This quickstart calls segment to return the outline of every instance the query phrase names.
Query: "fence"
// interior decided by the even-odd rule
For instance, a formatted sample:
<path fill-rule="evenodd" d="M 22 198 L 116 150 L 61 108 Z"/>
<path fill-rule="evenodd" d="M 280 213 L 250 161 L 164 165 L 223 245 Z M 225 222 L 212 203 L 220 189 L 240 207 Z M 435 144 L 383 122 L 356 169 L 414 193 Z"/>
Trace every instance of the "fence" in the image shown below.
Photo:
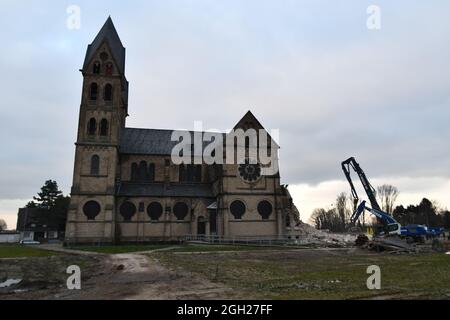
<path fill-rule="evenodd" d="M 266 246 L 291 246 L 304 245 L 308 244 L 307 238 L 299 238 L 287 236 L 272 237 L 270 236 L 246 236 L 226 237 L 214 235 L 186 235 L 184 240 L 187 242 L 199 242 L 211 244 L 238 245 Z"/>

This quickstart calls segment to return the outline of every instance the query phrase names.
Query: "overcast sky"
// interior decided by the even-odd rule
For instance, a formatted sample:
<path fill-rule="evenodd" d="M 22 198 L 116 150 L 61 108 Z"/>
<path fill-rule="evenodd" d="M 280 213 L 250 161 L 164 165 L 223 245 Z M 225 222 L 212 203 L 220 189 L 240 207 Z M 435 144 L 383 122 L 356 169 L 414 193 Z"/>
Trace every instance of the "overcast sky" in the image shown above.
<path fill-rule="evenodd" d="M 71 185 L 82 78 L 78 71 L 82 66 L 87 45 L 91 42 L 110 14 L 127 50 L 126 74 L 130 84 L 129 118 L 126 126 L 149 128 L 192 128 L 196 120 L 203 121 L 204 128 L 229 129 L 250 109 L 267 129 L 280 129 L 282 183 L 288 183 L 305 221 L 315 207 L 329 207 L 339 192 L 350 190 L 340 169 L 340 161 L 355 155 L 374 185 L 392 183 L 400 189 L 399 204 L 419 203 L 424 196 L 437 201 L 444 207 L 450 207 L 450 32 L 450 1 L 285 0 L 281 1 L 247 0 L 209 0 L 51 1 L 0 0 L 0 38 L 2 42 L 0 53 L 0 147 L 0 218 L 7 220 L 9 227 L 14 229 L 17 209 L 27 203 L 47 179 L 56 179 L 66 194 Z M 366 25 L 368 5 L 381 7 L 381 30 L 369 30 Z M 67 29 L 68 5 L 78 5 L 81 10 L 81 29 Z"/>

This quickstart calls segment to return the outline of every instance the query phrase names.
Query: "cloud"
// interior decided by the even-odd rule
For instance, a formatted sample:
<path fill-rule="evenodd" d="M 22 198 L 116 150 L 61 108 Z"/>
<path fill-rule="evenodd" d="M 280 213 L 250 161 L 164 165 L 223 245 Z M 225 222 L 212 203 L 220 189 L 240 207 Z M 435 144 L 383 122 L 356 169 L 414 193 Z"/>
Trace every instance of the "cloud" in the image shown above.
<path fill-rule="evenodd" d="M 130 82 L 129 126 L 163 128 L 188 128 L 201 119 L 205 128 L 229 129 L 250 108 L 268 129 L 280 129 L 282 182 L 302 186 L 298 198 L 328 202 L 335 197 L 325 191 L 322 198 L 309 192 L 341 179 L 340 161 L 354 155 L 372 179 L 403 179 L 418 188 L 417 194 L 428 194 L 430 185 L 417 185 L 417 179 L 450 179 L 449 119 L 450 115 L 450 65 L 448 61 L 450 45 L 446 40 L 450 27 L 447 14 L 450 4 L 441 2 L 440 6 L 406 1 L 379 1 L 383 14 L 381 31 L 373 32 L 366 30 L 366 7 L 372 3 L 357 0 L 339 4 L 334 1 L 284 1 L 282 5 L 275 1 L 136 1 L 132 7 L 117 1 L 78 1 L 82 11 L 82 29 L 73 32 L 66 28 L 66 6 L 72 3 L 7 1 L 3 7 L 6 13 L 0 22 L 0 34 L 3 44 L 0 58 L 2 97 L 0 104 L 0 199 L 29 199 L 48 178 L 56 179 L 67 194 L 70 190 L 82 79 L 78 71 L 83 62 L 85 50 L 108 15 L 112 15 L 127 50 L 127 76 Z M 442 187 L 439 201 L 445 202 L 446 185 Z M 338 187 L 325 188 L 334 194 Z"/>

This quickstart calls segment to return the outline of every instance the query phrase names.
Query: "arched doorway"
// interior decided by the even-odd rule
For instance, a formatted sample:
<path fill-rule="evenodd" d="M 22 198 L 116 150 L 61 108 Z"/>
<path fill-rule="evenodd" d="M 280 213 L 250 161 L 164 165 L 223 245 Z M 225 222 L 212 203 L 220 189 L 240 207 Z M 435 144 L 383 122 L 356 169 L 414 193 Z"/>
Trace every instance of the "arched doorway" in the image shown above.
<path fill-rule="evenodd" d="M 206 235 L 206 222 L 204 217 L 200 217 L 198 218 L 197 229 L 197 235 Z"/>

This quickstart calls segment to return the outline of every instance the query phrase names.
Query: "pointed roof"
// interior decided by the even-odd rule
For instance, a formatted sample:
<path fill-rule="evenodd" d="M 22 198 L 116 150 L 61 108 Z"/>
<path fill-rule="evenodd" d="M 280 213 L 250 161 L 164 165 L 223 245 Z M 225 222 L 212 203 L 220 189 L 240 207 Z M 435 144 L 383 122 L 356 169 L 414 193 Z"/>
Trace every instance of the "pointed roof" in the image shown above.
<path fill-rule="evenodd" d="M 241 119 L 236 125 L 234 128 L 234 130 L 239 129 L 245 127 L 245 122 L 254 122 L 256 125 L 256 130 L 261 129 L 265 130 L 272 141 L 272 143 L 278 147 L 279 149 L 279 146 L 277 142 L 272 138 L 270 134 L 259 121 L 250 110 L 241 118 Z"/>
<path fill-rule="evenodd" d="M 86 69 L 96 53 L 104 42 L 106 41 L 111 51 L 113 57 L 119 69 L 119 72 L 123 75 L 125 72 L 125 53 L 126 51 L 122 44 L 122 43 L 110 16 L 109 16 L 107 20 L 97 35 L 92 43 L 88 46 L 84 63 L 83 67 L 84 71 Z"/>

